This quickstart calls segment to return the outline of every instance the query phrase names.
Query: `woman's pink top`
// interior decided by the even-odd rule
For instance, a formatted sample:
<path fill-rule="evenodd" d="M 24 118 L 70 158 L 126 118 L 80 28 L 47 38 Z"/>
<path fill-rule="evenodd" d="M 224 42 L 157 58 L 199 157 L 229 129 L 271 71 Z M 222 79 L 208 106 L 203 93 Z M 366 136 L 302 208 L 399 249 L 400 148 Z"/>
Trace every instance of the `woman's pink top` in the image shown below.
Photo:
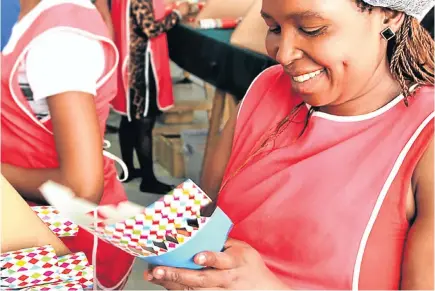
<path fill-rule="evenodd" d="M 304 134 L 299 138 L 308 110 L 306 105 L 302 106 L 291 123 L 263 150 L 254 155 L 269 133 L 275 131 L 276 125 L 302 101 L 298 96 L 291 96 L 291 82 L 280 66 L 275 66 L 262 73 L 254 82 L 245 97 L 238 117 L 231 156 L 217 203 L 231 218 L 235 225 L 230 236 L 248 243 L 261 253 L 268 267 L 291 288 L 302 289 L 398 289 L 400 284 L 401 266 L 407 233 L 410 226 L 406 217 L 406 199 L 415 167 L 433 137 L 434 121 L 434 87 L 418 87 L 409 99 L 409 107 L 405 106 L 402 95 L 372 113 L 356 116 L 337 116 L 316 112 L 311 117 Z"/>

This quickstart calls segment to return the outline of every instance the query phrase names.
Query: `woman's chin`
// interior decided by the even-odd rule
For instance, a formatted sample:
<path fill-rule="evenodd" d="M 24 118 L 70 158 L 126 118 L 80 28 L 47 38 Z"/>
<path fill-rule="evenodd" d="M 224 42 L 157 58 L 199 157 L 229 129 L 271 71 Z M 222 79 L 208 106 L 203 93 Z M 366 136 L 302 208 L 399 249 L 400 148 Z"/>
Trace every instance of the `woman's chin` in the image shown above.
<path fill-rule="evenodd" d="M 325 94 L 311 94 L 309 95 L 302 95 L 300 96 L 306 104 L 310 106 L 311 107 L 322 107 L 331 104 L 331 100 L 325 100 Z"/>

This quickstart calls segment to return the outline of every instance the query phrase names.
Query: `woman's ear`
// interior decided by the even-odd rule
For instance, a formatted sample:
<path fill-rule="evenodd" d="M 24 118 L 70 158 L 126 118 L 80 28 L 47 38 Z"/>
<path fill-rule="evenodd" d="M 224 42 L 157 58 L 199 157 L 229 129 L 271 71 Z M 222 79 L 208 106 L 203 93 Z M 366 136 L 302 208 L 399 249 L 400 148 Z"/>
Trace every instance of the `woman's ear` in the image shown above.
<path fill-rule="evenodd" d="M 384 18 L 383 25 L 384 23 L 384 28 L 389 28 L 395 33 L 397 33 L 403 23 L 405 18 L 405 14 L 402 12 L 400 12 L 388 9 L 384 9 Z"/>

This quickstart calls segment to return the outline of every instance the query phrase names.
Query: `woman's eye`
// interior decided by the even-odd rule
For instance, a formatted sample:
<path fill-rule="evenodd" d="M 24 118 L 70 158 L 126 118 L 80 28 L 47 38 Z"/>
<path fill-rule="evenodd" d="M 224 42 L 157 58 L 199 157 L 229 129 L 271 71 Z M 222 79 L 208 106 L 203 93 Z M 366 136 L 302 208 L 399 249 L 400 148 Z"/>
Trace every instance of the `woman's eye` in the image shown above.
<path fill-rule="evenodd" d="M 323 33 L 326 27 L 321 27 L 316 29 L 310 28 L 300 28 L 300 32 L 301 31 L 305 34 L 311 36 L 317 36 Z"/>
<path fill-rule="evenodd" d="M 281 31 L 281 27 L 279 26 L 272 26 L 274 27 L 269 27 L 269 31 L 275 34 L 279 34 Z"/>

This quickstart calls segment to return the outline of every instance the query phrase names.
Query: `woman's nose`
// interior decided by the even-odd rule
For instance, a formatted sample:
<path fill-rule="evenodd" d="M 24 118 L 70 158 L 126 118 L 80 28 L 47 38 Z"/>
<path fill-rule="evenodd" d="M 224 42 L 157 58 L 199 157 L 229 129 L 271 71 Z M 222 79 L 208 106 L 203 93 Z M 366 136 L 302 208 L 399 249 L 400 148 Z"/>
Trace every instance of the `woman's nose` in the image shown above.
<path fill-rule="evenodd" d="M 292 63 L 296 60 L 302 58 L 303 54 L 302 50 L 301 50 L 297 47 L 296 42 L 294 37 L 282 35 L 281 38 L 276 56 L 276 61 L 280 63 L 281 65 L 286 66 Z"/>

